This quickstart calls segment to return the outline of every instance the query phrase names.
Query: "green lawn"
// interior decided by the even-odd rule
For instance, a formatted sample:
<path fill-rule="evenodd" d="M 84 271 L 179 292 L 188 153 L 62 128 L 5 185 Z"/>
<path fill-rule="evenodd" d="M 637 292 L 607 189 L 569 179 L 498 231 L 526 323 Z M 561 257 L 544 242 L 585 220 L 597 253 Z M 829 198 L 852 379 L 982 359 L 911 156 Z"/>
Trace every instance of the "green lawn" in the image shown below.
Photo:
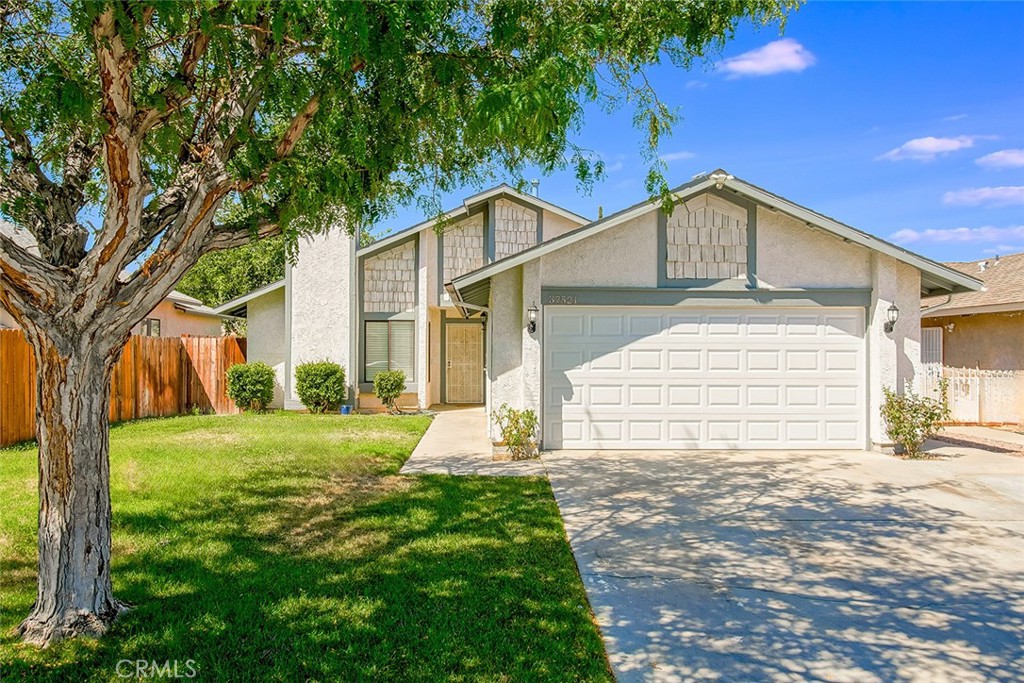
<path fill-rule="evenodd" d="M 9 635 L 34 600 L 36 524 L 36 453 L 29 447 L 0 450 L 0 680 L 116 681 L 118 660 L 180 661 L 193 660 L 200 674 L 193 681 L 611 681 L 605 657 L 548 483 L 542 479 L 427 476 L 407 477 L 396 474 L 429 423 L 426 417 L 281 415 L 262 416 L 184 417 L 123 424 L 111 430 L 112 490 L 114 510 L 114 585 L 117 596 L 135 605 L 104 639 L 63 643 L 44 651 L 24 646 Z"/>

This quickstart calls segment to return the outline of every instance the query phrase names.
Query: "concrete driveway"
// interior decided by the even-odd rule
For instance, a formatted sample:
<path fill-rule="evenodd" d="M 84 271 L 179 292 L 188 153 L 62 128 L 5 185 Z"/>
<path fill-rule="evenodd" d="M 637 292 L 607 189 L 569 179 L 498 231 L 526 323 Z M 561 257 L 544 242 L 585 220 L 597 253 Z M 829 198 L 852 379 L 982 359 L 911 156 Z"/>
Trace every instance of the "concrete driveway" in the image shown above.
<path fill-rule="evenodd" d="M 978 451 L 941 460 L 907 461 L 868 452 L 555 452 L 543 458 L 589 595 L 619 681 L 717 681 L 761 683 L 804 681 L 970 683 L 1024 680 L 1024 458 Z"/>

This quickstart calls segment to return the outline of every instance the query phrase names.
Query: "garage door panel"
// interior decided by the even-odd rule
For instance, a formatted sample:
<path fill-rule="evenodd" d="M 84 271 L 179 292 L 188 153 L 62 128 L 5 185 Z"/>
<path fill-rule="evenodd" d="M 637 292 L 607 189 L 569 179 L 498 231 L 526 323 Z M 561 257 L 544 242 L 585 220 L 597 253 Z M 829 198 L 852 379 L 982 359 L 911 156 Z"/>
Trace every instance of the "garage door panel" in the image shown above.
<path fill-rule="evenodd" d="M 866 430 L 863 313 L 860 309 L 824 309 L 820 311 L 730 311 L 662 309 L 626 309 L 547 307 L 544 346 L 544 445 L 553 448 L 711 448 L 864 447 Z"/>

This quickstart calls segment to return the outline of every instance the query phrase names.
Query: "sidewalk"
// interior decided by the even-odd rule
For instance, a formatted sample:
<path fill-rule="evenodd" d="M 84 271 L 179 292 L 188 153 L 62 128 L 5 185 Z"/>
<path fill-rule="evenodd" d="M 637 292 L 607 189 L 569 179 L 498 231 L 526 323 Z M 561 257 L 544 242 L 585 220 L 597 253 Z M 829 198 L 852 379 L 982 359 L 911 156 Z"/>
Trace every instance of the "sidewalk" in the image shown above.
<path fill-rule="evenodd" d="M 945 440 L 952 443 L 969 443 L 983 448 L 994 449 L 1000 449 L 1013 452 L 1024 452 L 1024 435 L 1012 431 L 981 426 L 949 426 L 943 428 L 935 438 L 941 441 Z"/>
<path fill-rule="evenodd" d="M 541 460 L 509 461 L 493 461 L 492 445 L 488 436 L 487 419 L 483 406 L 459 407 L 444 406 L 440 409 L 427 431 L 401 470 L 401 474 L 435 474 L 501 476 L 547 476 Z"/>

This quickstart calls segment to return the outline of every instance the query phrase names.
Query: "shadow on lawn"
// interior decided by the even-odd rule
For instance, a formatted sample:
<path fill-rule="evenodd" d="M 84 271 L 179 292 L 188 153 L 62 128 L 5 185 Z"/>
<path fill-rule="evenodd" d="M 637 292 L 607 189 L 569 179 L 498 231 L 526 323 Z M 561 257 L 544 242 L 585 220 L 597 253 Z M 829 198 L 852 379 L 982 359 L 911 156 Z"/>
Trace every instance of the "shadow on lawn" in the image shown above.
<path fill-rule="evenodd" d="M 596 612 L 614 645 L 610 657 L 627 680 L 637 680 L 655 670 L 668 680 L 746 681 L 761 682 L 839 680 L 869 683 L 954 681 L 967 683 L 1024 681 L 1024 574 L 1021 570 L 1021 505 L 965 477 L 952 476 L 927 463 L 858 461 L 859 454 L 820 456 L 788 454 L 757 458 L 735 453 L 695 452 L 675 460 L 638 454 L 631 458 L 551 459 L 546 463 Z"/>
<path fill-rule="evenodd" d="M 193 500 L 174 510 L 161 509 L 148 514 L 116 514 L 114 537 L 147 539 L 115 564 L 115 589 L 120 597 L 138 605 L 117 623 L 109 636 L 93 644 L 72 643 L 41 652 L 17 647 L 2 680 L 115 680 L 118 660 L 195 661 L 200 673 L 196 680 L 436 681 L 441 680 L 610 680 L 603 653 L 546 480 L 337 475 L 310 485 L 282 485 L 282 472 L 259 471 L 213 500 Z"/>

